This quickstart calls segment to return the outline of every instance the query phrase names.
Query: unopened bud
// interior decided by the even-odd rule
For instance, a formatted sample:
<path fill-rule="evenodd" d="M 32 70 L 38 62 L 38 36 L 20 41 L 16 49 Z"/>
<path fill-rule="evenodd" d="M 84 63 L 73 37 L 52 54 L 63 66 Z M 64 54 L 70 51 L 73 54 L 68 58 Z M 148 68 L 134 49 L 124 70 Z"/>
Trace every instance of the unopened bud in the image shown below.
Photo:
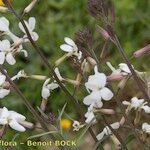
<path fill-rule="evenodd" d="M 119 123 L 120 123 L 120 126 L 123 126 L 125 122 L 125 117 L 122 117 Z"/>
<path fill-rule="evenodd" d="M 8 12 L 8 8 L 6 7 L 0 6 L 0 12 L 4 12 L 2 13 Z"/>
<path fill-rule="evenodd" d="M 107 76 L 107 81 L 114 81 L 114 80 L 118 81 L 123 80 L 124 76 L 120 73 L 116 74 L 112 74 L 109 76 Z"/>
<path fill-rule="evenodd" d="M 97 63 L 92 57 L 88 57 L 86 58 L 89 63 L 93 66 L 97 65 Z"/>
<path fill-rule="evenodd" d="M 31 75 L 27 77 L 29 78 L 39 80 L 43 80 L 41 81 L 45 80 L 44 81 L 48 78 L 46 76 L 38 75 Z"/>
<path fill-rule="evenodd" d="M 110 37 L 107 31 L 101 27 L 99 25 L 97 28 L 97 32 L 98 32 L 102 35 L 105 40 L 109 40 L 110 38 Z"/>
<path fill-rule="evenodd" d="M 145 47 L 140 49 L 135 52 L 134 52 L 133 56 L 134 54 L 134 57 L 139 58 L 137 57 L 141 57 L 146 54 L 150 52 L 150 44 Z"/>
<path fill-rule="evenodd" d="M 39 0 L 34 0 L 24 9 L 24 13 L 29 13 L 33 8 L 37 2 Z"/>
<path fill-rule="evenodd" d="M 110 114 L 111 115 L 115 114 L 115 111 L 112 109 L 95 109 L 94 112 L 99 112 L 104 114 L 108 114 L 109 115 Z"/>
<path fill-rule="evenodd" d="M 41 105 L 40 108 L 42 112 L 45 112 L 48 101 L 47 99 L 42 99 Z"/>
<path fill-rule="evenodd" d="M 19 123 L 25 127 L 25 128 L 32 129 L 34 128 L 34 124 L 30 122 L 24 121 L 23 121 Z"/>

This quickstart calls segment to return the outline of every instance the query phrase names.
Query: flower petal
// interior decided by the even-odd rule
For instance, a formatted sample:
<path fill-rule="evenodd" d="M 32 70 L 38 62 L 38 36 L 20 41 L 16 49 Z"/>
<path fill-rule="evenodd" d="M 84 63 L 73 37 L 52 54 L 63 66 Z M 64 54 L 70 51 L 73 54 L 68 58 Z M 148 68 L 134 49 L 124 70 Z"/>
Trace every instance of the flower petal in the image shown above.
<path fill-rule="evenodd" d="M 0 64 L 4 64 L 5 58 L 5 52 L 0 52 Z"/>
<path fill-rule="evenodd" d="M 85 83 L 86 88 L 91 90 L 94 91 L 100 90 L 100 88 L 102 88 L 106 85 L 106 81 L 107 79 L 105 74 L 101 73 L 98 73 L 98 72 L 94 75 L 89 76 L 88 80 L 89 81 Z"/>
<path fill-rule="evenodd" d="M 50 95 L 50 90 L 48 88 L 44 87 L 42 89 L 42 93 L 41 94 L 44 99 L 47 99 Z"/>
<path fill-rule="evenodd" d="M 39 35 L 35 32 L 32 32 L 31 35 L 32 35 L 32 39 L 35 41 L 37 41 L 39 39 Z"/>
<path fill-rule="evenodd" d="M 4 89 L 0 89 L 0 99 L 4 98 L 6 96 L 10 93 L 10 90 Z"/>
<path fill-rule="evenodd" d="M 20 132 L 24 132 L 26 129 L 16 121 L 15 120 L 11 120 L 13 121 L 10 121 L 9 126 L 13 129 Z"/>
<path fill-rule="evenodd" d="M 11 54 L 13 53 L 8 53 L 6 56 L 6 60 L 10 65 L 14 65 L 16 62 L 16 61 L 13 55 Z"/>
<path fill-rule="evenodd" d="M 30 17 L 28 23 L 29 21 L 29 26 L 32 31 L 36 28 L 35 27 L 36 21 L 34 17 Z"/>
<path fill-rule="evenodd" d="M 60 46 L 60 50 L 61 49 L 66 52 L 73 52 L 73 47 L 69 45 L 65 44 L 64 44 Z"/>
<path fill-rule="evenodd" d="M 91 105 L 93 102 L 95 107 L 96 102 L 97 104 L 99 100 L 100 102 L 101 100 L 101 95 L 99 91 L 93 91 L 92 93 L 84 98 L 83 103 L 86 105 Z M 99 105 L 100 107 L 100 104 Z"/>
<path fill-rule="evenodd" d="M 113 94 L 111 90 L 105 87 L 100 90 L 100 91 L 102 99 L 104 99 L 106 101 L 111 100 L 114 94 Z"/>
<path fill-rule="evenodd" d="M 52 82 L 51 84 L 47 85 L 47 86 L 49 90 L 53 90 L 59 87 L 60 86 L 56 83 L 54 83 Z"/>
<path fill-rule="evenodd" d="M 5 17 L 1 17 L 0 20 L 0 31 L 9 31 L 9 22 Z"/>
<path fill-rule="evenodd" d="M 100 132 L 96 137 L 98 141 L 102 140 L 105 134 L 102 130 L 101 134 Z"/>
<path fill-rule="evenodd" d="M 128 64 L 122 63 L 120 64 L 119 65 L 119 69 L 120 69 L 125 72 L 130 74 L 131 72 L 128 66 L 126 65 Z"/>
<path fill-rule="evenodd" d="M 146 113 L 150 113 L 150 107 L 146 105 L 147 106 L 142 106 L 142 110 L 143 108 Z"/>
<path fill-rule="evenodd" d="M 5 82 L 6 78 L 6 76 L 4 75 L 0 75 L 0 86 Z"/>
<path fill-rule="evenodd" d="M 118 122 L 116 122 L 110 125 L 113 129 L 118 129 L 120 127 L 120 123 Z"/>
<path fill-rule="evenodd" d="M 6 51 L 7 50 L 8 51 L 9 50 L 11 46 L 9 41 L 7 40 L 3 40 L 2 42 L 1 40 L 0 47 L 1 52 L 2 51 Z"/>
<path fill-rule="evenodd" d="M 71 38 L 65 37 L 64 39 L 67 44 L 73 47 L 76 45 L 75 43 Z"/>

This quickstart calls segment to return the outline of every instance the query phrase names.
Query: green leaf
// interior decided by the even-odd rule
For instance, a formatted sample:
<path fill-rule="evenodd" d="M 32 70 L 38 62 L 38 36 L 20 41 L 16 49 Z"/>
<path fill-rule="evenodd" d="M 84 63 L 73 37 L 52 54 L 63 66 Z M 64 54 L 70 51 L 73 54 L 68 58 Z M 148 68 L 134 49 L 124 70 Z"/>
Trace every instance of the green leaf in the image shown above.
<path fill-rule="evenodd" d="M 63 107 L 61 111 L 57 120 L 60 121 L 63 114 L 67 105 L 67 102 Z"/>
<path fill-rule="evenodd" d="M 135 139 L 135 135 L 133 133 L 131 134 L 126 138 L 124 143 L 126 144 L 124 145 L 128 145 L 131 141 Z"/>
<path fill-rule="evenodd" d="M 49 131 L 51 132 L 47 132 L 35 135 L 31 136 L 26 139 L 30 140 L 29 139 L 37 138 L 50 134 L 55 134 L 59 132 L 60 131 Z"/>

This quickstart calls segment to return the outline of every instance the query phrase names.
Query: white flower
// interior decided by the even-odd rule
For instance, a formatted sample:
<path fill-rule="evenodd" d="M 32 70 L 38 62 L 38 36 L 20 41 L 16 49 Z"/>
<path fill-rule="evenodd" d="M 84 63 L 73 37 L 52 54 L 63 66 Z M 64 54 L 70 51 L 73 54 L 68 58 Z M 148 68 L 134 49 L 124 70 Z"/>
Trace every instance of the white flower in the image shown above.
<path fill-rule="evenodd" d="M 80 122 L 76 121 L 74 121 L 72 127 L 73 125 L 73 131 L 78 131 L 83 127 L 85 126 L 83 125 L 81 125 Z"/>
<path fill-rule="evenodd" d="M 4 41 L 0 41 L 0 64 L 3 64 L 5 60 L 11 65 L 13 65 L 17 62 L 16 61 L 14 57 L 12 52 L 11 51 L 11 46 L 9 41 L 7 40 L 2 40 Z"/>
<path fill-rule="evenodd" d="M 111 135 L 112 133 L 112 132 L 108 126 L 106 126 L 101 133 L 100 133 L 96 136 L 97 140 L 102 140 L 105 135 Z M 118 122 L 114 123 L 110 125 L 113 129 L 118 129 L 120 127 L 120 123 Z"/>
<path fill-rule="evenodd" d="M 95 116 L 93 111 L 94 105 L 95 104 L 91 104 L 88 108 L 88 110 L 85 114 L 86 120 L 84 121 L 88 124 L 97 122 L 96 121 Z"/>
<path fill-rule="evenodd" d="M 146 113 L 150 113 L 150 108 L 147 104 L 146 106 L 147 102 L 144 101 L 144 99 L 138 99 L 137 97 L 133 97 L 131 100 L 131 102 L 125 101 L 123 101 L 123 104 L 126 105 L 130 106 L 132 110 L 133 107 L 135 110 L 139 109 L 143 109 Z"/>
<path fill-rule="evenodd" d="M 94 107 L 101 108 L 103 105 L 102 100 L 101 102 L 102 99 L 106 101 L 108 101 L 112 99 L 113 95 L 113 94 L 110 89 L 109 90 L 106 86 L 105 88 L 106 84 L 106 81 L 107 79 L 105 74 L 103 73 L 99 73 L 96 65 L 94 69 L 95 73 L 96 74 L 89 76 L 88 80 L 89 81 L 85 83 L 85 85 L 86 87 L 89 92 L 92 91 L 89 95 L 85 97 L 83 102 L 84 102 L 85 105 L 92 105 L 90 104 L 94 103 Z"/>
<path fill-rule="evenodd" d="M 58 84 L 53 82 L 49 84 L 50 80 L 50 78 L 46 80 L 43 85 L 41 94 L 42 96 L 42 98 L 47 99 L 48 99 L 49 95 L 50 97 L 50 92 L 55 89 L 59 87 L 59 85 Z"/>
<path fill-rule="evenodd" d="M 37 41 L 39 37 L 37 33 L 35 32 L 34 31 L 36 23 L 36 21 L 34 17 L 30 17 L 27 23 L 27 21 L 24 21 L 28 29 L 31 36 L 34 41 Z M 26 33 L 25 34 L 24 38 L 27 38 L 28 37 L 24 28 L 21 23 L 19 23 L 19 27 L 22 31 L 22 32 Z"/>
<path fill-rule="evenodd" d="M 118 66 L 120 67 L 118 69 L 114 68 L 110 62 L 107 62 L 108 67 L 111 69 L 113 75 L 114 74 L 120 74 L 120 73 L 125 76 L 131 74 L 131 72 L 127 64 L 123 63 L 120 63 Z M 132 65 L 132 67 L 133 67 L 133 66 Z"/>
<path fill-rule="evenodd" d="M 131 72 L 128 66 L 126 65 L 128 64 L 122 63 L 119 64 L 119 69 L 123 72 L 129 74 L 131 74 Z"/>
<path fill-rule="evenodd" d="M 18 74 L 14 76 L 10 79 L 13 81 L 17 79 L 18 80 L 21 78 L 26 78 L 27 76 L 24 70 L 21 70 L 17 73 Z"/>
<path fill-rule="evenodd" d="M 142 130 L 147 133 L 150 134 L 150 125 L 147 123 L 143 123 L 142 126 Z"/>
<path fill-rule="evenodd" d="M 17 131 L 24 132 L 26 130 L 21 124 L 21 122 L 25 121 L 26 118 L 24 118 L 26 117 L 14 111 L 7 111 L 9 110 L 5 107 L 4 107 L 0 109 L 0 124 L 3 125 L 8 125 L 13 129 Z"/>
<path fill-rule="evenodd" d="M 1 74 L 0 75 L 0 99 L 4 98 L 6 96 L 10 93 L 10 90 L 9 89 L 5 89 L 4 90 L 3 85 L 6 81 L 4 80 L 6 80 L 6 76 Z"/>
<path fill-rule="evenodd" d="M 70 53 L 74 54 L 73 55 L 77 56 L 79 60 L 82 58 L 82 52 L 80 51 L 78 51 L 78 47 L 77 46 L 73 40 L 67 37 L 65 37 L 64 40 L 66 43 L 67 44 L 63 44 L 59 47 L 64 51 Z"/>

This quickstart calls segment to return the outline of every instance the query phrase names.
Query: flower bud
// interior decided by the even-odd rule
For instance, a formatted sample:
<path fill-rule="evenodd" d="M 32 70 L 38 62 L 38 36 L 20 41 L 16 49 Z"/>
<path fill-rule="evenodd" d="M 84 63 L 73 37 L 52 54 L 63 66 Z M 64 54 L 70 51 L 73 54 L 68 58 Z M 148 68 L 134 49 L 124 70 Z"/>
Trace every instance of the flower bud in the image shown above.
<path fill-rule="evenodd" d="M 48 78 L 46 76 L 38 75 L 31 75 L 27 77 L 29 78 L 39 80 L 46 80 Z"/>
<path fill-rule="evenodd" d="M 146 54 L 150 52 L 150 44 L 145 47 L 140 49 L 135 52 L 133 53 L 135 54 L 133 54 L 135 58 L 141 57 Z"/>
<path fill-rule="evenodd" d="M 0 12 L 4 12 L 2 13 L 8 12 L 8 8 L 6 7 L 0 6 Z"/>
<path fill-rule="evenodd" d="M 97 28 L 97 32 L 98 32 L 102 35 L 105 40 L 109 40 L 110 38 L 110 37 L 107 31 L 101 27 L 99 25 Z"/>
<path fill-rule="evenodd" d="M 112 74 L 109 76 L 107 76 L 107 81 L 113 81 L 114 80 L 119 81 L 123 79 L 125 77 L 120 73 L 116 74 Z"/>
<path fill-rule="evenodd" d="M 34 0 L 24 9 L 24 13 L 29 13 L 33 8 L 37 2 L 39 0 Z"/>
<path fill-rule="evenodd" d="M 34 128 L 34 124 L 30 122 L 24 121 L 23 120 L 20 124 L 24 126 L 25 128 L 32 129 Z"/>
<path fill-rule="evenodd" d="M 41 104 L 40 109 L 43 111 L 41 112 L 45 112 L 48 100 L 44 99 L 43 98 Z"/>
<path fill-rule="evenodd" d="M 97 65 L 97 63 L 92 57 L 88 57 L 86 58 L 89 63 L 93 66 Z"/>
<path fill-rule="evenodd" d="M 125 122 L 125 117 L 122 117 L 119 123 L 120 123 L 120 126 L 123 126 Z"/>
<path fill-rule="evenodd" d="M 104 114 L 108 114 L 109 115 L 110 114 L 111 115 L 115 114 L 115 111 L 112 109 L 95 109 L 94 112 L 100 112 Z"/>

